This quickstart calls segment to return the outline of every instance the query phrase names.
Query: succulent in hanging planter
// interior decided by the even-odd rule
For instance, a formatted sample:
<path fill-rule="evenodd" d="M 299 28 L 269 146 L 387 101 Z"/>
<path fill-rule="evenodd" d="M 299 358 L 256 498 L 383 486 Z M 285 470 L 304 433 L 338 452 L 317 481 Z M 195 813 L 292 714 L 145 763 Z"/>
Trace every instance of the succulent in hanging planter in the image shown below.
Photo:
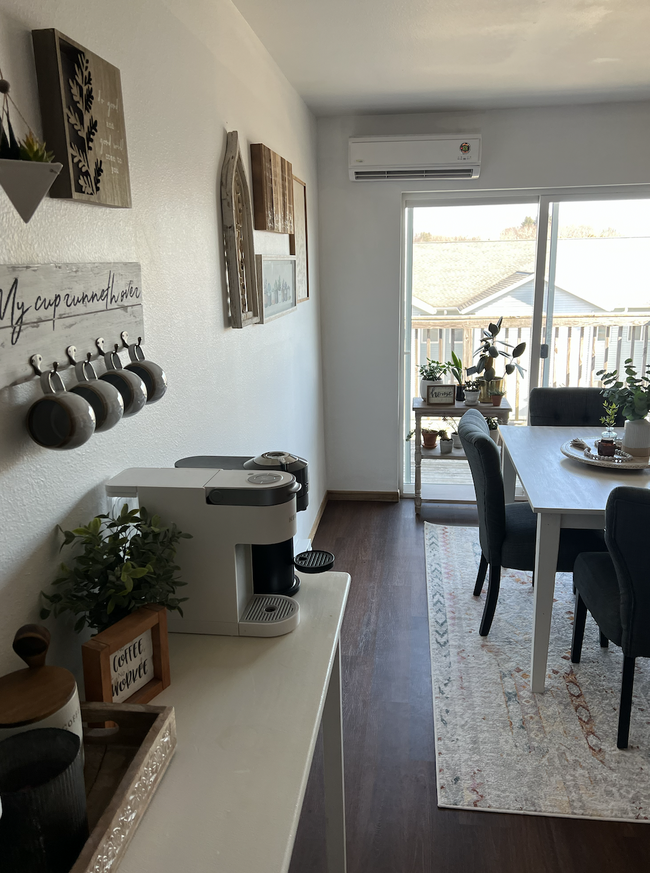
<path fill-rule="evenodd" d="M 505 358 L 509 361 L 505 366 L 505 375 L 510 375 L 516 371 L 523 376 L 525 372 L 517 360 L 524 352 L 526 348 L 526 343 L 522 342 L 513 347 L 509 343 L 497 339 L 501 329 L 503 317 L 500 317 L 496 323 L 490 323 L 487 329 L 483 329 L 480 347 L 473 354 L 479 356 L 477 365 L 466 370 L 468 375 L 474 374 L 481 375 L 486 383 L 498 378 L 495 369 L 495 363 L 500 356 Z M 505 346 L 505 350 L 496 347 L 498 345 Z"/>
<path fill-rule="evenodd" d="M 21 117 L 23 116 L 10 95 L 10 84 L 5 78 L 0 78 L 0 95 L 2 95 L 2 107 L 0 117 L 0 159 L 3 159 L 51 163 L 55 155 L 47 150 L 45 142 L 40 141 L 26 123 L 28 132 L 22 141 L 18 141 L 15 135 L 10 116 L 9 103 L 11 103 Z"/>
<path fill-rule="evenodd" d="M 54 158 L 54 153 L 47 150 L 45 142 L 42 142 L 36 138 L 31 129 L 20 145 L 20 158 L 21 160 L 45 163 L 51 163 Z"/>

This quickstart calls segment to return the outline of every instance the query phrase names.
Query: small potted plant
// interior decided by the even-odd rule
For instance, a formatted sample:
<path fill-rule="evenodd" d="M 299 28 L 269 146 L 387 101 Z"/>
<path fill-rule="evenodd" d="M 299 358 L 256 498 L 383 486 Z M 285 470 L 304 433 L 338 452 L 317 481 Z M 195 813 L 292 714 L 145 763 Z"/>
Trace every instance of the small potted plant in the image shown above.
<path fill-rule="evenodd" d="M 490 433 L 490 435 L 495 442 L 498 442 L 498 430 L 500 422 L 498 418 L 494 417 L 489 417 L 485 416 L 486 420 Z"/>
<path fill-rule="evenodd" d="M 477 405 L 481 388 L 481 384 L 480 380 L 466 380 L 463 385 L 465 398 L 465 405 L 469 406 L 473 406 Z"/>
<path fill-rule="evenodd" d="M 602 434 L 600 439 L 597 443 L 598 454 L 605 457 L 611 457 L 615 456 L 617 435 L 614 429 L 618 410 L 617 404 L 613 403 L 609 404 L 605 402 L 604 405 L 605 414 L 599 421 L 606 426 L 606 430 Z"/>
<path fill-rule="evenodd" d="M 625 371 L 626 377 L 624 382 L 618 378 L 618 371 L 606 372 L 602 370 L 596 374 L 601 376 L 604 387 L 602 393 L 605 399 L 620 409 L 626 420 L 623 441 L 623 450 L 633 456 L 644 457 L 650 456 L 650 423 L 647 419 L 650 408 L 650 364 L 647 365 L 645 374 L 639 375 L 632 359 L 625 359 Z"/>
<path fill-rule="evenodd" d="M 446 425 L 450 428 L 451 432 L 452 445 L 454 449 L 461 449 L 462 445 L 459 434 L 456 428 L 456 424 L 454 420 L 444 417 L 443 419 Z"/>
<path fill-rule="evenodd" d="M 422 444 L 425 449 L 434 449 L 436 446 L 439 433 L 438 429 L 426 428 L 421 428 Z"/>
<path fill-rule="evenodd" d="M 490 389 L 490 398 L 494 407 L 498 407 L 501 405 L 502 399 L 505 394 L 504 390 L 496 389 Z"/>
<path fill-rule="evenodd" d="M 451 365 L 447 362 L 434 361 L 428 358 L 426 363 L 419 365 L 420 383 L 420 396 L 425 402 L 427 399 L 427 386 L 441 383 L 444 375 L 448 373 Z"/>
<path fill-rule="evenodd" d="M 438 433 L 440 440 L 440 454 L 447 454 L 451 453 L 453 446 L 453 442 L 446 429 L 441 429 Z"/>
<path fill-rule="evenodd" d="M 458 383 L 456 391 L 456 401 L 462 402 L 464 399 L 463 376 L 463 368 L 462 361 L 452 350 L 451 355 L 452 361 L 448 363 L 449 367 L 449 371 L 454 377 Z"/>

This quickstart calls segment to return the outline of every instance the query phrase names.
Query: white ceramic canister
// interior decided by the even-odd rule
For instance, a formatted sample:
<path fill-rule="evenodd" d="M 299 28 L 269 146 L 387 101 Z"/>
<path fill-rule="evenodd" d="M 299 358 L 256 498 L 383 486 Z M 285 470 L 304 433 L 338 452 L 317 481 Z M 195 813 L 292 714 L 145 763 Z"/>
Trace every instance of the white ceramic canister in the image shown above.
<path fill-rule="evenodd" d="M 624 451 L 636 457 L 650 457 L 650 422 L 646 419 L 632 421 L 626 420 L 622 447 Z"/>
<path fill-rule="evenodd" d="M 77 686 L 73 674 L 64 668 L 44 665 L 50 640 L 48 629 L 38 625 L 25 625 L 17 631 L 13 644 L 14 650 L 29 666 L 0 678 L 0 741 L 19 732 L 40 728 L 59 728 L 69 730 L 78 735 L 83 744 L 83 730 Z"/>

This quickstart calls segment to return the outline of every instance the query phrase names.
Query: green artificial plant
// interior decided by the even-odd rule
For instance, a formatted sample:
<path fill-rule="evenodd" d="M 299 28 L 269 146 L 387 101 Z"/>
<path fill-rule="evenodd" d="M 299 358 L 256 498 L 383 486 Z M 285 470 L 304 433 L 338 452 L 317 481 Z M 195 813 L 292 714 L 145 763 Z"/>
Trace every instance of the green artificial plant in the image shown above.
<path fill-rule="evenodd" d="M 626 419 L 630 421 L 645 419 L 650 411 L 650 363 L 646 367 L 646 371 L 644 375 L 639 376 L 637 370 L 630 357 L 624 361 L 626 377 L 624 382 L 619 380 L 617 370 L 610 372 L 603 370 L 598 371 L 597 375 L 602 377 L 604 387 L 601 392 L 605 399 L 619 408 Z"/>
<path fill-rule="evenodd" d="M 176 588 L 186 584 L 177 577 L 179 568 L 175 561 L 176 548 L 180 538 L 191 538 L 190 534 L 181 532 L 174 524 L 164 526 L 159 516 L 149 514 L 145 508 L 130 510 L 125 503 L 118 517 L 112 518 L 105 514 L 95 517 L 85 526 L 63 532 L 64 540 L 61 549 L 69 545 L 80 546 L 69 565 L 62 562 L 59 575 L 53 580 L 54 594 L 41 593 L 48 606 L 41 609 L 41 618 L 45 620 L 52 612 L 56 617 L 67 611 L 76 615 L 75 630 L 79 633 L 86 625 L 98 631 L 105 629 L 147 603 L 160 604 L 183 615 L 180 604 L 188 599 L 175 597 Z"/>

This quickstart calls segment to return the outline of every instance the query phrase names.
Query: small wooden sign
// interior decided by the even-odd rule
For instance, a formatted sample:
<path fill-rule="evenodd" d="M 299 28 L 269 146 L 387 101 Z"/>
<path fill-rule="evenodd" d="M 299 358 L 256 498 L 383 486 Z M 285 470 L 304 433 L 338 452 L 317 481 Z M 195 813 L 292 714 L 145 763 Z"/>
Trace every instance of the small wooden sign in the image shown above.
<path fill-rule="evenodd" d="M 455 403 L 456 386 L 452 385 L 435 384 L 427 386 L 427 404 L 434 405 L 449 405 Z"/>
<path fill-rule="evenodd" d="M 148 702 L 170 684 L 170 675 L 166 607 L 155 604 L 150 604 L 139 609 L 109 628 L 93 637 L 81 646 L 86 700 L 119 703 L 140 704 Z"/>
<path fill-rule="evenodd" d="M 263 144 L 257 143 L 250 146 L 254 215 L 254 228 L 258 230 L 294 234 L 294 202 L 292 164 Z"/>
<path fill-rule="evenodd" d="M 51 197 L 80 200 L 112 207 L 131 207 L 131 193 L 120 72 L 117 68 L 55 29 L 32 30 L 44 138 L 49 149 L 64 167 L 48 192 Z"/>

